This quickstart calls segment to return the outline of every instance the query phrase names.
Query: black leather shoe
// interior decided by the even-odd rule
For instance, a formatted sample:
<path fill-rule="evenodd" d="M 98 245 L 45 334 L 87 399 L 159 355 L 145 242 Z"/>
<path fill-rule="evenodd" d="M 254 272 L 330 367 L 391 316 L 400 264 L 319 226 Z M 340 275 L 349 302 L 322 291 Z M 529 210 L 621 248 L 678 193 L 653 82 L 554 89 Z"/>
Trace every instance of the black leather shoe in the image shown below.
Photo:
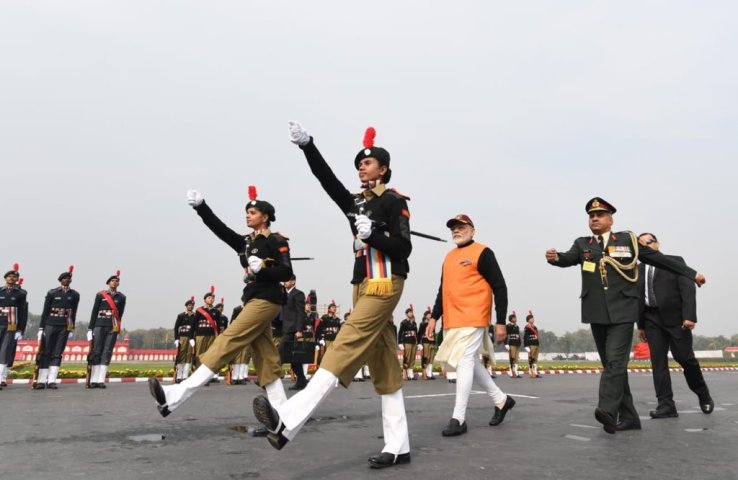
<path fill-rule="evenodd" d="M 96 382 L 92 382 L 94 383 L 90 383 L 90 387 L 91 389 L 95 389 L 100 388 L 100 384 Z"/>
<path fill-rule="evenodd" d="M 277 411 L 273 409 L 267 397 L 263 395 L 261 395 L 254 398 L 252 406 L 253 408 L 253 412 L 258 421 L 264 425 L 269 432 L 280 433 L 284 426 L 281 422 Z"/>
<path fill-rule="evenodd" d="M 0 382 L 0 387 L 4 387 L 3 388 L 8 386 L 8 385 L 5 381 L 1 381 L 3 382 Z"/>
<path fill-rule="evenodd" d="M 458 420 L 454 418 L 452 418 L 446 428 L 442 431 L 442 435 L 447 437 L 452 436 L 457 436 L 462 434 L 467 433 L 467 426 L 466 422 L 460 424 Z"/>
<path fill-rule="evenodd" d="M 656 409 L 649 412 L 649 415 L 654 419 L 673 418 L 679 416 L 675 408 L 663 407 L 657 407 Z"/>
<path fill-rule="evenodd" d="M 99 384 L 98 382 L 98 388 L 102 389 L 106 389 L 107 387 L 105 383 L 104 382 L 100 382 Z"/>
<path fill-rule="evenodd" d="M 33 385 L 33 389 L 36 390 L 42 390 L 46 388 L 46 384 L 41 383 L 37 383 Z"/>
<path fill-rule="evenodd" d="M 280 433 L 276 433 L 268 432 L 267 435 L 267 439 L 270 445 L 277 450 L 280 450 L 290 441 Z M 279 431 L 283 430 L 283 428 Z"/>
<path fill-rule="evenodd" d="M 149 389 L 150 393 L 155 400 L 157 404 L 157 408 L 160 414 L 164 417 L 168 416 L 171 413 L 168 407 L 165 394 L 157 378 L 151 376 L 148 380 Z"/>
<path fill-rule="evenodd" d="M 604 410 L 600 408 L 595 408 L 595 416 L 596 420 L 602 424 L 605 432 L 613 435 L 616 431 L 616 423 L 615 419 L 611 414 Z"/>
<path fill-rule="evenodd" d="M 628 420 L 622 420 L 616 424 L 615 429 L 617 431 L 637 430 L 641 430 L 641 425 L 640 421 Z"/>
<path fill-rule="evenodd" d="M 266 437 L 269 432 L 268 431 L 265 427 L 261 426 L 254 429 L 251 434 L 254 437 Z"/>
<path fill-rule="evenodd" d="M 700 398 L 699 401 L 701 411 L 705 414 L 711 414 L 714 410 L 714 402 L 709 394 Z"/>
<path fill-rule="evenodd" d="M 456 383 L 456 379 L 448 379 L 448 382 L 454 384 Z"/>
<path fill-rule="evenodd" d="M 247 378 L 241 380 L 241 384 L 245 384 L 244 385 L 249 383 L 251 381 Z"/>
<path fill-rule="evenodd" d="M 495 412 L 492 418 L 489 423 L 490 426 L 494 426 L 498 425 L 502 423 L 508 411 L 512 409 L 515 405 L 515 401 L 512 397 L 508 395 L 504 405 L 501 409 L 495 406 Z"/>
<path fill-rule="evenodd" d="M 58 389 L 58 387 L 56 383 L 48 383 L 47 386 L 48 389 Z"/>
<path fill-rule="evenodd" d="M 383 452 L 372 456 L 368 460 L 371 468 L 377 469 L 390 467 L 395 465 L 406 464 L 410 463 L 411 461 L 410 453 L 401 454 L 397 455 L 386 452 Z"/>

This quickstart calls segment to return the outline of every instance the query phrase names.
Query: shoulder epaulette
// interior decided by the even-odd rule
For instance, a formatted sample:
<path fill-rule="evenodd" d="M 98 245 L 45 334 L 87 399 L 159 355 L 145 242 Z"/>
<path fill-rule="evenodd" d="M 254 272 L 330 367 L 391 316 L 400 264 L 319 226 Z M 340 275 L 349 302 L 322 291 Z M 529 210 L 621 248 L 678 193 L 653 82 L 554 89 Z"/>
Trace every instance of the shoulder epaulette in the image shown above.
<path fill-rule="evenodd" d="M 410 197 L 403 194 L 396 189 L 394 188 L 390 188 L 392 189 L 388 189 L 387 191 L 392 193 L 401 198 L 406 199 L 404 200 L 409 201 L 411 200 Z"/>
<path fill-rule="evenodd" d="M 280 232 L 273 232 L 273 234 L 282 239 L 286 241 L 289 241 L 289 239 L 287 236 Z"/>

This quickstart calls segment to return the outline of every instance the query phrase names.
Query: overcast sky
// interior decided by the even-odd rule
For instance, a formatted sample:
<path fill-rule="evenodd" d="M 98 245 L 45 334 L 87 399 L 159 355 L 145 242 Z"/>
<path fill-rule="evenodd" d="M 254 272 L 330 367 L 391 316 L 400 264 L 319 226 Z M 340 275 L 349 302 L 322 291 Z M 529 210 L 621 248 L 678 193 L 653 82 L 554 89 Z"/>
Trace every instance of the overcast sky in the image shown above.
<path fill-rule="evenodd" d="M 698 292 L 698 334 L 738 334 L 733 303 L 738 265 L 734 252 L 738 140 L 738 43 L 736 2 L 656 1 L 456 2 L 423 0 L 356 2 L 126 1 L 0 2 L 0 191 L 4 198 L 0 267 L 3 272 L 19 261 L 32 312 L 41 313 L 45 291 L 56 286 L 56 275 L 75 264 L 74 286 L 82 295 L 78 319 L 88 320 L 94 294 L 118 268 L 127 302 L 124 328 L 171 327 L 190 294 L 200 299 L 212 283 L 230 311 L 240 299 L 242 270 L 233 251 L 210 233 L 184 199 L 187 188 L 199 189 L 215 212 L 234 229 L 245 233 L 244 208 L 250 183 L 277 208 L 274 228 L 290 238 L 293 256 L 315 256 L 315 261 L 294 263 L 299 289 L 317 289 L 320 304 L 335 298 L 344 312 L 350 304 L 352 241 L 345 218 L 312 176 L 300 150 L 288 141 L 287 120 L 300 120 L 347 188 L 359 190 L 353 163 L 367 125 L 377 128 L 377 143 L 392 154 L 393 186 L 410 197 L 412 229 L 448 238 L 445 220 L 463 211 L 477 224 L 477 240 L 494 249 L 508 285 L 511 310 L 535 312 L 540 327 L 560 334 L 580 328 L 580 274 L 577 268 L 559 269 L 544 262 L 546 248 L 568 249 L 576 237 L 589 234 L 584 203 L 597 194 L 618 207 L 614 228 L 656 232 L 665 253 L 680 254 L 708 280 Z M 435 300 L 443 257 L 452 245 L 415 238 L 410 275 L 395 320 L 399 322 L 408 303 L 422 309 Z"/>

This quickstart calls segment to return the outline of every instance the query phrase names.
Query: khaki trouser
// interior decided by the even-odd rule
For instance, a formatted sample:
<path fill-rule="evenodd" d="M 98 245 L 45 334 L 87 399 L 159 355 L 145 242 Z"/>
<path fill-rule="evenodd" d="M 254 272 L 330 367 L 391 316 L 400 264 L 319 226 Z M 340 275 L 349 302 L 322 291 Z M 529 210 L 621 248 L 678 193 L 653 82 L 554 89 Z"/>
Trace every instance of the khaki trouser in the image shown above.
<path fill-rule="evenodd" d="M 267 385 L 277 379 L 281 378 L 281 369 L 279 353 L 274 344 L 271 329 L 271 322 L 279 312 L 280 306 L 262 299 L 253 299 L 245 304 L 243 309 L 234 321 L 218 336 L 205 354 L 200 356 L 201 362 L 211 370 L 217 372 L 227 364 L 238 352 L 250 345 L 253 352 L 253 360 L 257 376 L 261 385 Z"/>
<path fill-rule="evenodd" d="M 396 338 L 393 326 L 393 312 L 400 299 L 404 284 L 404 279 L 398 276 L 392 276 L 393 294 L 384 296 L 366 296 L 367 279 L 358 285 L 353 285 L 353 311 L 339 332 L 335 340 L 324 356 L 321 367 L 333 373 L 346 388 L 350 385 L 356 373 L 364 364 L 368 364 L 371 371 L 371 378 L 376 392 L 381 395 L 393 393 L 402 387 L 402 374 L 396 355 Z"/>
<path fill-rule="evenodd" d="M 509 349 L 509 360 L 511 365 L 516 364 L 518 363 L 519 357 L 519 351 L 520 347 L 518 346 L 510 346 Z"/>
<path fill-rule="evenodd" d="M 320 365 L 325 354 L 328 349 L 334 342 L 334 340 L 325 340 L 325 345 L 321 346 L 319 352 L 318 357 L 317 364 Z"/>
<path fill-rule="evenodd" d="M 422 360 L 422 367 L 425 368 L 428 364 L 432 365 L 434 361 L 435 357 L 435 345 L 428 343 L 423 343 Z"/>
<path fill-rule="evenodd" d="M 416 361 L 416 351 L 417 347 L 416 344 L 409 344 L 405 343 L 407 344 L 403 344 L 404 349 L 403 352 L 403 369 L 413 369 L 415 365 Z"/>
<path fill-rule="evenodd" d="M 193 360 L 193 368 L 198 368 L 202 363 L 202 357 L 209 349 L 213 343 L 216 337 L 214 336 L 196 336 L 195 339 L 196 343 L 195 348 L 195 357 Z"/>
<path fill-rule="evenodd" d="M 192 348 L 189 343 L 189 336 L 179 336 L 179 345 L 177 350 L 176 359 L 176 364 L 187 364 L 192 363 Z"/>
<path fill-rule="evenodd" d="M 539 350 L 539 346 L 537 345 L 531 345 L 530 347 L 529 345 L 530 351 L 528 354 L 528 359 L 529 365 L 533 365 L 533 364 L 537 363 Z"/>
<path fill-rule="evenodd" d="M 253 356 L 251 347 L 247 346 L 238 352 L 235 357 L 233 361 L 234 364 L 248 364 Z"/>

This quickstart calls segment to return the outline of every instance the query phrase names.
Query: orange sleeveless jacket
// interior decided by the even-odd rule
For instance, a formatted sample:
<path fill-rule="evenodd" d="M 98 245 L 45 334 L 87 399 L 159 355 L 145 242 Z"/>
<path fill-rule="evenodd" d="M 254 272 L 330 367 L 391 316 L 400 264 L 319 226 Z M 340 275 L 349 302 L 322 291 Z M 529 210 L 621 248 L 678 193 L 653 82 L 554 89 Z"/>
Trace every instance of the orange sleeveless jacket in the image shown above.
<path fill-rule="evenodd" d="M 444 262 L 442 271 L 443 277 L 442 295 L 443 309 L 443 328 L 478 327 L 487 327 L 490 323 L 493 298 L 493 292 L 489 284 L 478 270 L 478 261 L 486 246 L 480 243 L 474 242 L 467 246 L 456 248 L 448 253 Z"/>

